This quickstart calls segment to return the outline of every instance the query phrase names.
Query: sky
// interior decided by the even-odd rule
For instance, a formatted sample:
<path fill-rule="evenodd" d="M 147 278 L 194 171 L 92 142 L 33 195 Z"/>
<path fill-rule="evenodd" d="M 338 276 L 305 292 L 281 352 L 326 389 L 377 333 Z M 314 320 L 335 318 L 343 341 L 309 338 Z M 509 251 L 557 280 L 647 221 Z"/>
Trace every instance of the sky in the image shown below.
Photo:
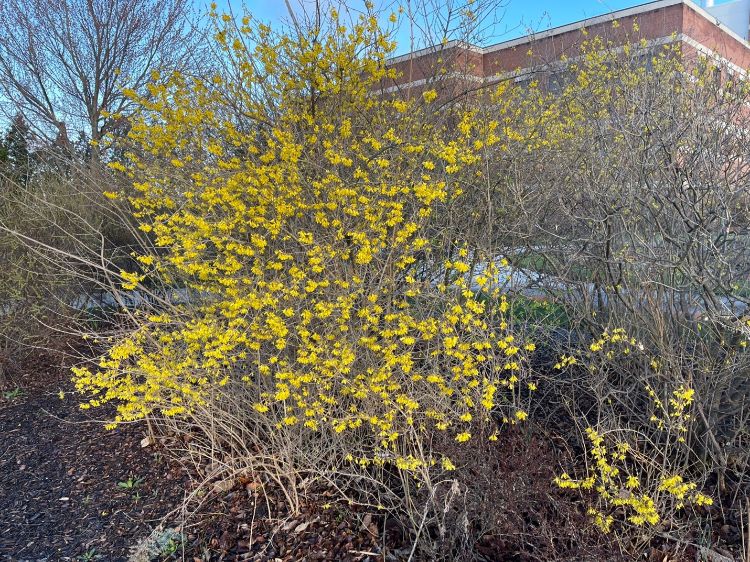
<path fill-rule="evenodd" d="M 540 32 L 553 27 L 559 26 L 626 8 L 646 3 L 648 0 L 502 0 L 504 5 L 497 17 L 500 23 L 494 26 L 485 43 L 492 44 L 515 38 L 526 34 L 530 31 Z M 277 23 L 288 17 L 285 0 L 245 0 L 244 4 L 255 17 L 270 23 Z M 396 54 L 401 54 L 408 51 L 408 44 L 403 34 L 397 34 L 396 39 L 399 43 Z M 377 5 L 391 5 L 397 3 L 405 4 L 407 0 L 378 0 Z M 242 6 L 241 0 L 225 0 L 236 10 Z M 313 0 L 289 0 L 293 6 Z M 365 0 L 348 0 L 349 5 L 363 4 Z M 717 5 L 729 0 L 716 0 Z M 703 5 L 703 0 L 693 0 L 699 4 Z"/>

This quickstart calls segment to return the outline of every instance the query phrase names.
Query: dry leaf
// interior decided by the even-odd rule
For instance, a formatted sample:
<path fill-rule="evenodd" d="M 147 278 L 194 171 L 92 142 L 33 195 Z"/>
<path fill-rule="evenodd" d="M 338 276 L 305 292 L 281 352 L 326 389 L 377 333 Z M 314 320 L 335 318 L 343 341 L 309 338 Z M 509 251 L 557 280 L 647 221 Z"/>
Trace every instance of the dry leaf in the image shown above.
<path fill-rule="evenodd" d="M 234 484 L 234 478 L 228 478 L 223 480 L 218 481 L 213 484 L 213 491 L 216 493 L 222 493 L 227 492 L 233 488 Z"/>
<path fill-rule="evenodd" d="M 300 523 L 297 519 L 292 519 L 292 520 L 288 522 L 282 527 L 284 531 L 288 531 L 295 527 Z"/>

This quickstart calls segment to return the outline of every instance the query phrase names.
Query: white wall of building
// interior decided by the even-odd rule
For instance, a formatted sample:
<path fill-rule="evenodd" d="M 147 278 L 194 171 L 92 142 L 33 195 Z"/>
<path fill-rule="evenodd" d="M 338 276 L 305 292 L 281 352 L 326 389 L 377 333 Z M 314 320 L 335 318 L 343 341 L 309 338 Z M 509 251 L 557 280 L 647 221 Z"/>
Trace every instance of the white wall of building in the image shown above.
<path fill-rule="evenodd" d="M 705 10 L 720 21 L 734 32 L 745 39 L 748 39 L 750 24 L 750 0 L 734 0 L 727 2 L 717 4 L 712 0 L 706 0 L 705 5 Z"/>

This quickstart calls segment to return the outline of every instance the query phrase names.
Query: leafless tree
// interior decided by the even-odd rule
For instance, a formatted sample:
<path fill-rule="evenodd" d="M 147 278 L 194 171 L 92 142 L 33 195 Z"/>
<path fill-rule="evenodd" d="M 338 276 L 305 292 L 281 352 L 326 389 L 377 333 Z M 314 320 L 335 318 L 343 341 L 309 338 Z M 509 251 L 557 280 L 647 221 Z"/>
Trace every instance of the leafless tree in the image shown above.
<path fill-rule="evenodd" d="M 71 151 L 76 135 L 82 134 L 94 141 L 91 158 L 99 159 L 102 139 L 123 124 L 119 115 L 128 113 L 129 101 L 122 94 L 123 88 L 141 89 L 149 79 L 151 71 L 157 69 L 171 70 L 184 63 L 188 54 L 190 2 L 186 0 L 7 0 L 0 5 L 0 91 L 5 111 L 12 115 L 19 112 L 26 116 L 38 134 L 65 150 Z"/>

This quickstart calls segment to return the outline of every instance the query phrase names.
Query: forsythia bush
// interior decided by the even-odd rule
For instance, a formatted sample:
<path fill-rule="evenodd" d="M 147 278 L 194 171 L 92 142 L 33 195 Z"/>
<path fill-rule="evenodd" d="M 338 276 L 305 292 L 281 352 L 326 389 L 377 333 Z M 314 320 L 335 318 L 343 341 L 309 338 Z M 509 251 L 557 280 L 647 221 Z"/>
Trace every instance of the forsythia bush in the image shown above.
<path fill-rule="evenodd" d="M 109 195 L 128 198 L 142 229 L 154 239 L 156 251 L 139 257 L 146 273 L 122 272 L 127 289 L 148 279 L 185 287 L 190 298 L 167 309 L 138 313 L 139 326 L 113 345 L 96 370 L 76 369 L 77 388 L 92 394 L 91 407 L 113 400 L 118 405 L 117 421 L 136 420 L 157 411 L 168 416 L 186 414 L 219 386 L 242 380 L 255 398 L 247 406 L 280 427 L 300 425 L 312 432 L 358 432 L 368 453 L 359 462 L 393 463 L 409 471 L 440 460 L 419 455 L 403 441 L 405 436 L 447 430 L 458 443 L 471 440 L 473 428 L 499 410 L 510 423 L 524 419 L 522 381 L 524 357 L 534 346 L 515 340 L 505 320 L 508 304 L 498 291 L 498 273 L 489 255 L 479 275 L 470 271 L 479 254 L 456 240 L 457 259 L 434 264 L 433 243 L 424 233 L 439 207 L 462 196 L 462 183 L 481 174 L 481 152 L 501 142 L 499 123 L 480 121 L 472 110 L 440 112 L 433 89 L 406 100 L 377 93 L 381 81 L 393 75 L 384 62 L 393 47 L 369 14 L 347 27 L 334 11 L 329 30 L 298 36 L 280 35 L 246 17 L 238 29 L 217 17 L 217 38 L 230 70 L 207 79 L 154 75 L 147 96 L 129 93 L 143 110 L 133 122 L 126 160 L 112 165 L 133 179 L 134 193 Z"/>
<path fill-rule="evenodd" d="M 428 490 L 429 469 L 455 469 L 445 451 L 447 438 L 460 444 L 480 437 L 497 439 L 498 422 L 516 423 L 527 419 L 526 401 L 537 386 L 527 375 L 526 360 L 535 347 L 510 331 L 509 303 L 500 290 L 499 252 L 489 249 L 503 237 L 470 238 L 450 218 L 457 208 L 470 207 L 486 195 L 508 220 L 522 202 L 511 200 L 517 190 L 503 191 L 503 174 L 536 153 L 551 161 L 601 135 L 625 143 L 617 129 L 600 131 L 618 118 L 642 111 L 628 102 L 628 94 L 650 85 L 643 59 L 663 80 L 685 72 L 674 46 L 645 51 L 647 44 L 625 46 L 621 51 L 597 37 L 584 42 L 581 54 L 560 77 L 560 91 L 553 93 L 533 80 L 523 89 L 502 82 L 489 96 L 447 104 L 429 83 L 394 97 L 383 89 L 395 75 L 385 62 L 394 47 L 370 12 L 348 25 L 334 10 L 322 27 L 279 34 L 245 16 L 240 23 L 213 13 L 223 69 L 208 77 L 153 74 L 147 93 L 127 92 L 140 110 L 133 119 L 122 159 L 110 165 L 132 180 L 131 191 L 106 194 L 127 204 L 154 247 L 138 256 L 142 271 L 122 271 L 123 288 L 179 289 L 180 299 L 168 305 L 132 311 L 133 325 L 111 344 L 95 368 L 75 368 L 76 387 L 90 397 L 84 407 L 116 403 L 115 424 L 156 414 L 188 418 L 197 411 L 210 410 L 222 393 L 237 392 L 247 412 L 238 421 L 263 427 L 248 434 L 304 443 L 308 436 L 342 437 L 336 458 L 364 467 L 389 464 Z M 585 386 L 602 423 L 586 429 L 588 468 L 580 480 L 562 473 L 556 485 L 581 491 L 591 498 L 589 513 L 600 529 L 649 528 L 673 519 L 680 509 L 712 503 L 688 477 L 694 391 L 679 369 L 667 370 L 621 327 L 603 332 L 583 352 L 562 355 L 553 370 L 585 370 Z M 656 384 L 618 394 L 616 375 L 637 373 Z M 570 229 L 589 234 L 593 221 L 578 224 L 578 212 L 567 218 Z M 601 194 L 616 202 L 627 197 L 619 182 Z M 572 167 L 560 182 L 588 172 Z M 565 224 L 551 213 L 550 232 Z M 246 440 L 244 426 L 228 439 Z M 472 208 L 464 215 L 484 217 Z"/>
<path fill-rule="evenodd" d="M 640 527 L 652 527 L 665 520 L 672 520 L 677 512 L 689 506 L 707 506 L 713 503 L 711 498 L 697 490 L 698 485 L 677 472 L 685 470 L 685 463 L 680 461 L 685 451 L 686 439 L 693 421 L 692 410 L 695 392 L 685 385 L 679 385 L 671 391 L 668 399 L 662 400 L 651 386 L 646 384 L 643 389 L 650 404 L 652 428 L 642 428 L 632 431 L 621 428 L 606 432 L 590 427 L 585 428 L 588 459 L 586 477 L 574 480 L 566 472 L 555 478 L 554 483 L 561 488 L 578 490 L 593 498 L 588 513 L 597 527 L 606 533 L 611 531 L 615 523 L 625 523 Z M 603 331 L 590 345 L 582 361 L 570 356 L 564 356 L 555 367 L 562 370 L 578 364 L 604 377 L 602 366 L 597 364 L 597 358 L 605 364 L 638 356 L 641 363 L 646 363 L 647 356 L 643 345 L 621 328 Z M 649 369 L 656 371 L 659 367 L 658 360 L 651 358 Z M 633 433 L 639 438 L 631 445 Z"/>
<path fill-rule="evenodd" d="M 575 489 L 594 494 L 599 507 L 590 507 L 588 511 L 594 522 L 602 531 L 609 532 L 615 522 L 614 512 L 625 514 L 625 521 L 636 526 L 655 526 L 666 516 L 672 517 L 674 511 L 682 509 L 689 505 L 703 506 L 713 504 L 712 499 L 697 490 L 697 483 L 687 481 L 679 474 L 662 475 L 652 478 L 630 457 L 631 446 L 625 441 L 616 441 L 613 448 L 608 448 L 603 435 L 592 428 L 586 428 L 586 436 L 590 443 L 590 452 L 593 462 L 588 476 L 581 480 L 574 480 L 565 472 L 554 480 L 560 488 Z"/>

